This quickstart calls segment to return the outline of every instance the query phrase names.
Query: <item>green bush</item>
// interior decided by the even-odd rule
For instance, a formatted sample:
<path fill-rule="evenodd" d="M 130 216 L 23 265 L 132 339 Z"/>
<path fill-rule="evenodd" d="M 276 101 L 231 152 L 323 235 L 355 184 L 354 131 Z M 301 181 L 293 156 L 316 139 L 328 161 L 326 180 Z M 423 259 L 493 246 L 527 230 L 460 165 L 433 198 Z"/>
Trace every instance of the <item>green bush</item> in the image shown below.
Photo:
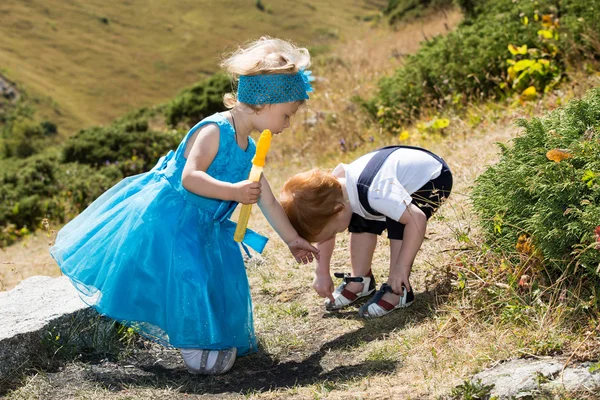
<path fill-rule="evenodd" d="M 34 109 L 30 106 L 25 93 L 16 103 L 7 101 L 0 102 L 0 158 L 7 158 L 11 157 L 26 158 L 41 151 L 54 143 L 57 132 L 57 126 L 50 121 L 36 122 Z"/>
<path fill-rule="evenodd" d="M 529 254 L 544 260 L 550 271 L 559 276 L 570 265 L 586 275 L 599 277 L 600 252 L 594 231 L 600 224 L 600 113 L 600 89 L 594 89 L 584 99 L 571 102 L 563 108 L 554 111 L 545 118 L 519 121 L 525 132 L 513 141 L 512 147 L 502 146 L 502 153 L 500 161 L 486 170 L 477 180 L 473 192 L 474 209 L 479 213 L 487 239 L 494 248 L 508 255 L 521 251 L 525 241 L 531 243 Z"/>
<path fill-rule="evenodd" d="M 391 76 L 380 80 L 378 94 L 362 104 L 384 126 L 393 131 L 400 131 L 403 125 L 419 116 L 424 107 L 440 111 L 448 107 L 458 107 L 470 101 L 477 101 L 487 98 L 500 98 L 530 89 L 522 95 L 533 97 L 539 92 L 550 90 L 561 78 L 566 68 L 566 61 L 576 56 L 597 57 L 600 40 L 596 40 L 600 31 L 598 6 L 591 6 L 587 0 L 519 0 L 491 0 L 484 2 L 472 0 L 459 2 L 467 11 L 466 19 L 455 31 L 443 37 L 438 37 L 425 43 L 417 53 L 406 58 L 406 64 Z"/>
<path fill-rule="evenodd" d="M 115 167 L 105 167 L 98 170 L 89 166 L 74 163 L 62 164 L 58 153 L 47 151 L 24 160 L 12 158 L 0 162 L 0 214 L 0 247 L 5 246 L 39 227 L 44 218 L 62 222 L 73 218 L 96 198 L 122 178 L 122 173 Z"/>
<path fill-rule="evenodd" d="M 63 147 L 63 161 L 69 163 L 74 162 L 99 167 L 113 164 L 118 165 L 122 172 L 126 176 L 144 172 L 153 167 L 157 160 L 171 149 L 176 148 L 183 135 L 179 132 L 137 131 L 128 132 L 121 126 L 116 124 L 108 127 L 96 127 L 80 131 L 68 140 Z"/>
<path fill-rule="evenodd" d="M 184 135 L 183 131 L 173 129 L 162 131 L 151 130 L 152 124 L 161 125 L 163 117 L 172 126 L 194 124 L 205 117 L 223 109 L 223 95 L 231 90 L 230 79 L 224 75 L 218 74 L 195 85 L 184 91 L 169 103 L 150 108 L 140 108 L 116 120 L 108 126 L 82 130 L 70 138 L 58 149 L 50 147 L 56 139 L 57 127 L 51 121 L 35 122 L 35 110 L 30 106 L 25 92 L 17 103 L 0 99 L 0 226 L 0 247 L 5 246 L 39 228 L 43 220 L 63 222 L 73 218 L 104 192 L 124 177 L 144 172 L 153 167 L 159 158 L 178 145 Z"/>
<path fill-rule="evenodd" d="M 212 114 L 223 110 L 223 95 L 228 92 L 232 92 L 231 82 L 230 78 L 223 74 L 215 74 L 209 78 L 181 92 L 176 98 L 166 105 L 165 116 L 167 123 L 172 126 L 177 126 L 180 122 L 188 125 L 192 125 L 206 117 Z"/>
<path fill-rule="evenodd" d="M 453 4 L 453 0 L 389 0 L 386 8 L 384 9 L 383 13 L 388 17 L 390 24 L 394 24 L 403 21 L 415 19 L 422 17 L 427 14 L 431 10 L 437 10 L 451 7 Z"/>

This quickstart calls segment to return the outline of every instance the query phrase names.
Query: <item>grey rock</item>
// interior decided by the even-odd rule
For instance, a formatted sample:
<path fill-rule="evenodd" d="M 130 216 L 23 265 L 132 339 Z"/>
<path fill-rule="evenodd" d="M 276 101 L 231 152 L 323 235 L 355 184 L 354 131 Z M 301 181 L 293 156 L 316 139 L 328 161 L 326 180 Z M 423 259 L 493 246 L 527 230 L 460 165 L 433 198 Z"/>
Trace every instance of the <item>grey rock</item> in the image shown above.
<path fill-rule="evenodd" d="M 69 350 L 75 352 L 83 348 L 95 347 L 99 344 L 106 345 L 113 334 L 115 323 L 99 316 L 96 312 L 81 300 L 67 277 L 54 278 L 41 276 L 34 276 L 23 281 L 12 290 L 0 293 L 0 381 L 8 380 L 24 368 L 54 357 L 58 350 Z"/>
<path fill-rule="evenodd" d="M 539 391 L 557 389 L 570 391 L 581 390 L 600 390 L 600 372 L 589 373 L 590 362 L 577 365 L 569 365 L 563 370 L 565 359 L 556 358 L 544 360 L 520 359 L 510 360 L 476 374 L 472 379 L 473 382 L 479 382 L 484 385 L 494 385 L 490 395 L 499 399 L 534 399 Z"/>

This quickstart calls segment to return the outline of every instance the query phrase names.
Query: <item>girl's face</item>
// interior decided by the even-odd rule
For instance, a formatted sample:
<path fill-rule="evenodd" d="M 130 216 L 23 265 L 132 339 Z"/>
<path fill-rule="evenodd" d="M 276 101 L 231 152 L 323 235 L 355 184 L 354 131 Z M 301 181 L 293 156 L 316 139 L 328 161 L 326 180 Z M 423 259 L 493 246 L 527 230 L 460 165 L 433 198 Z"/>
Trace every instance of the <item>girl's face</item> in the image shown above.
<path fill-rule="evenodd" d="M 290 102 L 288 103 L 281 103 L 269 105 L 266 106 L 255 115 L 255 128 L 260 132 L 268 128 L 273 134 L 278 134 L 290 126 L 290 118 L 295 115 L 300 105 L 300 102 Z"/>

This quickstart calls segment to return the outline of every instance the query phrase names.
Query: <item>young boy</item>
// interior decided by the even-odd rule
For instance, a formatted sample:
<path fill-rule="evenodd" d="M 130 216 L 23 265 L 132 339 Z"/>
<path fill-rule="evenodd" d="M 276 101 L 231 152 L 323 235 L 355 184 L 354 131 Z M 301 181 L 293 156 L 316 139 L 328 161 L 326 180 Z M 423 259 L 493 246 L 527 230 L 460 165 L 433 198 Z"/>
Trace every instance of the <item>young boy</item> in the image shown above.
<path fill-rule="evenodd" d="M 313 287 L 321 297 L 326 297 L 326 310 L 339 310 L 374 292 L 376 284 L 370 268 L 378 236 L 387 229 L 390 246 L 390 268 L 388 280 L 371 299 L 359 309 L 359 315 L 366 318 L 380 317 L 396 309 L 409 306 L 415 299 L 409 280 L 412 265 L 424 238 L 427 221 L 449 195 L 452 187 L 452 175 L 448 166 L 440 157 L 424 149 L 407 146 L 389 146 L 364 155 L 348 165 L 340 164 L 330 173 L 316 169 L 293 176 L 285 183 L 280 197 L 281 203 L 290 221 L 299 234 L 307 240 L 313 242 L 320 251 Z M 345 279 L 335 291 L 330 273 L 330 262 L 334 247 L 336 234 L 347 229 L 351 232 L 350 247 L 352 274 L 334 274 Z"/>

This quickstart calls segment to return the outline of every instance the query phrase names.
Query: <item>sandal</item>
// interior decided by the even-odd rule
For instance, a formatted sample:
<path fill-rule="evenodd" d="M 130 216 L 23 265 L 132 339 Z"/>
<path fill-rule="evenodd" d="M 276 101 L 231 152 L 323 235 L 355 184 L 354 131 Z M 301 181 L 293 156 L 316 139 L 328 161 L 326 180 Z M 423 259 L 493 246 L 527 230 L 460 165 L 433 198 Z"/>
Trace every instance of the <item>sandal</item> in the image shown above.
<path fill-rule="evenodd" d="M 229 349 L 221 350 L 195 349 L 181 349 L 181 353 L 186 367 L 189 373 L 193 374 L 212 375 L 224 374 L 231 369 L 235 361 L 237 353 L 237 348 L 234 347 Z"/>
<path fill-rule="evenodd" d="M 348 273 L 334 273 L 335 277 L 344 279 L 343 281 L 336 289 L 333 294 L 335 302 L 332 303 L 328 298 L 325 302 L 326 311 L 334 311 L 339 310 L 355 302 L 360 299 L 369 295 L 375 291 L 376 285 L 374 277 L 370 269 L 366 277 L 353 277 Z M 353 293 L 345 288 L 348 282 L 363 282 L 363 287 L 360 293 Z"/>
<path fill-rule="evenodd" d="M 383 295 L 388 292 L 393 293 L 392 287 L 385 283 L 384 283 L 374 296 L 359 309 L 359 316 L 366 318 L 374 318 L 381 317 L 397 309 L 410 306 L 414 301 L 414 295 L 413 291 L 408 291 L 403 285 L 403 293 L 398 304 L 394 306 L 388 302 L 382 299 Z"/>

